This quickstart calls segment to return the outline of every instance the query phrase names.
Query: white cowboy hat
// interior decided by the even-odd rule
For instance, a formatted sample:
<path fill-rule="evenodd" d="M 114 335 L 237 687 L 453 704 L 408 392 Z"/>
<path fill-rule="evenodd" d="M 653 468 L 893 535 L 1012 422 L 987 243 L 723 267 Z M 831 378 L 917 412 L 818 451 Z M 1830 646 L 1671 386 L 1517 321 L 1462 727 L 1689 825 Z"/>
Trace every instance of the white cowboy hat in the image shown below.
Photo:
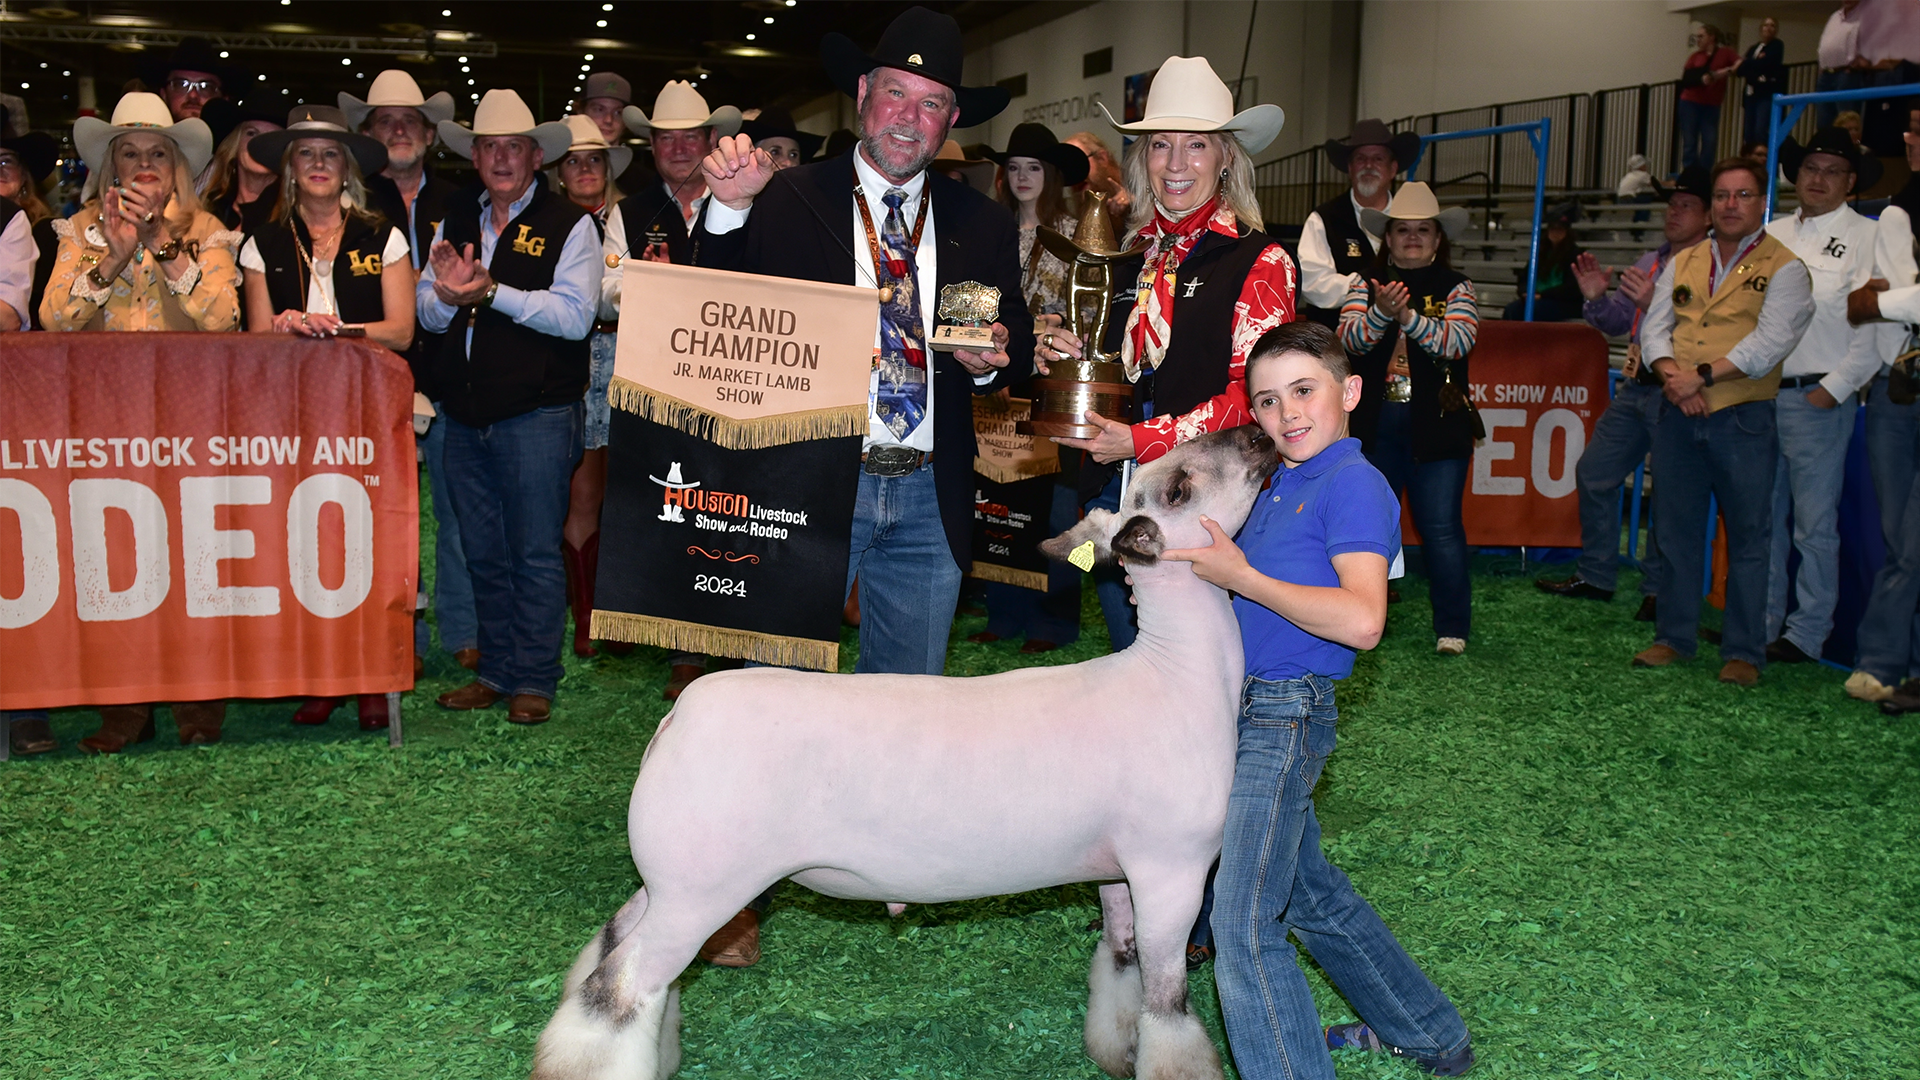
<path fill-rule="evenodd" d="M 344 91 L 337 94 L 338 106 L 345 115 L 351 128 L 358 130 L 377 107 L 410 107 L 418 109 L 431 128 L 452 118 L 455 111 L 454 99 L 450 93 L 442 91 L 429 98 L 424 97 L 415 79 L 406 70 L 388 69 L 379 73 L 370 86 L 367 98 L 363 101 Z"/>
<path fill-rule="evenodd" d="M 133 92 L 124 95 L 116 105 L 110 122 L 94 117 L 81 117 L 74 123 L 73 136 L 75 147 L 92 174 L 103 174 L 111 142 L 119 135 L 136 131 L 156 131 L 170 139 L 177 147 L 191 175 L 198 175 L 212 157 L 214 147 L 211 128 L 198 117 L 175 122 L 162 98 L 152 93 Z"/>
<path fill-rule="evenodd" d="M 651 118 L 637 106 L 628 104 L 623 111 L 623 119 L 630 131 L 641 134 L 656 130 L 688 130 L 711 126 L 719 136 L 731 136 L 738 132 L 743 121 L 740 110 L 732 106 L 724 106 L 712 111 L 703 96 L 687 81 L 675 80 L 667 83 L 658 94 Z"/>
<path fill-rule="evenodd" d="M 474 139 L 478 136 L 522 136 L 532 138 L 542 151 L 544 165 L 557 164 L 573 141 L 573 133 L 566 124 L 559 122 L 536 123 L 532 112 L 515 91 L 508 89 L 490 89 L 479 102 L 471 129 L 452 120 L 442 120 L 438 126 L 440 137 L 450 150 L 462 157 L 471 159 Z"/>
<path fill-rule="evenodd" d="M 620 176 L 632 162 L 633 148 L 608 144 L 594 121 L 589 117 L 578 115 L 570 115 L 562 119 L 572 133 L 567 152 L 599 150 L 606 152 L 609 169 L 609 179 Z M 557 159 L 550 164 L 559 165 Z"/>
<path fill-rule="evenodd" d="M 1229 132 L 1248 153 L 1258 153 L 1272 143 L 1284 126 L 1285 112 L 1275 104 L 1258 104 L 1235 114 L 1233 94 L 1204 57 L 1185 58 L 1176 56 L 1168 58 L 1154 75 L 1141 122 L 1124 124 L 1116 120 L 1103 102 L 1099 104 L 1108 121 L 1120 132 L 1131 134 L 1154 132 Z"/>
<path fill-rule="evenodd" d="M 1389 220 L 1436 220 L 1449 238 L 1453 238 L 1469 225 L 1470 214 L 1466 208 L 1457 206 L 1442 210 L 1429 186 L 1424 182 L 1415 181 L 1404 184 L 1391 200 L 1386 212 L 1363 207 L 1360 217 L 1361 226 L 1371 234 L 1382 235 Z"/>

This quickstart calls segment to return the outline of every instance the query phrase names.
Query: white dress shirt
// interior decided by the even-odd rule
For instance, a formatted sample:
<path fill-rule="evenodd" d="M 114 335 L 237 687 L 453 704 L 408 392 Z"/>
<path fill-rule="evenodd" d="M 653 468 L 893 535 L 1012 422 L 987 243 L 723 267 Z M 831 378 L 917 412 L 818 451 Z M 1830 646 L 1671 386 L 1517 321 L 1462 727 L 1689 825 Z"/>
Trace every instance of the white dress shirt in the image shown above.
<path fill-rule="evenodd" d="M 1359 275 L 1340 274 L 1336 269 L 1324 223 L 1317 211 L 1310 214 L 1304 225 L 1299 245 L 1300 293 L 1312 306 L 1338 311 Z M 1365 230 L 1363 224 L 1362 229 L 1370 245 L 1370 253 L 1377 253 L 1381 240 L 1379 236 Z M 1356 221 L 1361 220 L 1361 207 L 1350 188 L 1348 193 Z"/>
<path fill-rule="evenodd" d="M 31 224 L 25 211 L 15 213 L 0 235 L 0 303 L 5 303 L 17 313 L 21 329 L 30 328 L 34 315 L 30 308 L 32 285 L 38 251 L 31 232 Z"/>
<path fill-rule="evenodd" d="M 1882 316 L 1899 321 L 1870 324 L 1877 333 L 1883 367 L 1889 364 L 1904 351 L 1910 338 L 1910 323 L 1920 323 L 1920 267 L 1916 267 L 1915 240 L 1909 215 L 1901 207 L 1889 205 L 1882 211 L 1876 231 L 1875 276 L 1889 282 L 1891 290 L 1880 295 Z"/>
<path fill-rule="evenodd" d="M 1871 327 L 1850 325 L 1847 319 L 1847 295 L 1873 277 L 1876 224 L 1844 205 L 1819 217 L 1806 217 L 1804 211 L 1770 221 L 1766 231 L 1800 257 L 1810 273 L 1814 311 L 1809 325 L 1782 365 L 1783 378 L 1823 374 L 1820 384 L 1840 403 L 1872 379 L 1882 362 L 1878 349 L 1878 334 Z"/>
<path fill-rule="evenodd" d="M 1857 10 L 1850 19 L 1842 9 L 1833 11 L 1823 29 L 1817 51 L 1819 65 L 1822 70 L 1848 66 L 1858 53 L 1859 17 Z"/>
<path fill-rule="evenodd" d="M 590 215 L 582 215 L 568 233 L 548 290 L 524 290 L 500 283 L 491 306 L 495 310 L 534 331 L 569 340 L 584 340 L 592 329 L 599 297 L 602 264 L 598 252 L 598 230 Z M 415 292 L 420 326 L 431 333 L 444 333 L 459 310 L 441 300 L 433 288 L 435 276 L 430 260 L 425 261 Z M 500 233 L 493 228 L 490 195 L 483 191 L 478 197 L 480 205 L 480 262 L 490 267 Z M 537 182 L 507 208 L 509 222 L 526 209 L 538 188 Z M 444 238 L 444 220 L 434 232 L 434 243 Z M 470 352 L 472 327 L 467 328 L 467 345 Z"/>
<path fill-rule="evenodd" d="M 1725 358 L 1750 379 L 1763 377 L 1797 345 L 1813 315 L 1810 274 L 1804 264 L 1796 262 L 1781 269 L 1768 284 L 1754 330 L 1741 339 Z M 1658 279 L 1640 330 L 1643 353 L 1650 363 L 1673 358 L 1672 334 L 1675 322 L 1672 298 L 1676 260 L 1670 260 Z M 1720 289 L 1741 280 L 1738 275 L 1726 273 L 1719 243 L 1710 235 L 1706 241 Z M 1760 233 L 1756 232 L 1741 238 L 1735 249 L 1742 253 Z"/>
<path fill-rule="evenodd" d="M 337 253 L 335 258 L 312 264 L 304 312 L 339 315 L 333 272 L 338 260 Z M 388 236 L 382 255 L 382 266 L 396 265 L 409 258 L 409 244 L 399 228 L 388 224 Z M 257 274 L 265 274 L 266 266 L 258 248 L 256 237 L 248 237 L 237 260 L 242 269 Z"/>

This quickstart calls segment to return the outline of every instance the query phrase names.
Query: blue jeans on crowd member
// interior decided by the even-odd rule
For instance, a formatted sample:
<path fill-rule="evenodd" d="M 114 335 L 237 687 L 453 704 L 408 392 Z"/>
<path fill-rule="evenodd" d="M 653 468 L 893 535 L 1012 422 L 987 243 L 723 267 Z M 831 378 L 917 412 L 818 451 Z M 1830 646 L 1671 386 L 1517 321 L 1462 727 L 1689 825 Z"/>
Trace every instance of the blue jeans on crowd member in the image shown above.
<path fill-rule="evenodd" d="M 1766 143 L 1769 131 L 1769 110 L 1775 95 L 1770 93 L 1757 93 L 1745 98 L 1743 105 L 1743 143 Z"/>
<path fill-rule="evenodd" d="M 928 464 L 903 477 L 881 477 L 861 472 L 853 521 L 846 589 L 849 595 L 856 574 L 861 582 L 858 673 L 943 674 L 950 633 L 963 575 L 949 544 L 939 508 L 932 465 Z"/>
<path fill-rule="evenodd" d="M 1920 674 L 1920 403 L 1901 405 L 1887 399 L 1885 374 L 1876 378 L 1867 402 L 1867 446 L 1886 547 L 1886 561 L 1875 578 L 1865 614 L 1857 628 L 1858 658 L 1855 666 L 1890 686 Z"/>
<path fill-rule="evenodd" d="M 1841 69 L 1833 71 L 1821 71 L 1816 75 L 1815 91 L 1820 93 L 1865 88 L 1873 73 L 1856 71 L 1851 69 Z M 1830 126 L 1841 111 L 1857 108 L 1858 103 L 1825 102 L 1815 105 L 1815 127 L 1822 128 Z"/>
<path fill-rule="evenodd" d="M 474 593 L 462 544 L 460 526 L 453 507 L 445 464 L 446 437 L 449 423 L 441 403 L 434 403 L 436 415 L 421 443 L 426 461 L 436 533 L 434 554 L 436 574 L 432 604 L 442 649 L 449 653 L 478 648 L 478 626 L 474 608 Z"/>
<path fill-rule="evenodd" d="M 985 591 L 988 613 L 987 630 L 1002 639 L 1024 635 L 1028 641 L 1047 641 L 1063 646 L 1076 642 L 1080 632 L 1080 604 L 1081 572 L 1066 562 L 1049 561 L 1048 588 L 1045 592 L 997 582 L 987 582 Z M 1079 518 L 1075 490 L 1056 484 L 1052 485 L 1052 500 L 1046 536 L 1057 536 L 1072 528 Z"/>
<path fill-rule="evenodd" d="M 1137 610 L 1132 603 L 1130 587 L 1125 583 L 1125 568 L 1112 564 L 1099 564 L 1092 570 L 1096 592 L 1109 633 L 1111 651 L 1118 652 L 1130 646 L 1138 635 Z M 1121 491 L 1121 474 L 1117 471 L 1097 496 L 1084 505 L 1086 510 L 1104 509 L 1111 512 L 1118 510 Z"/>
<path fill-rule="evenodd" d="M 1576 469 L 1582 539 L 1581 556 L 1577 564 L 1577 576 L 1596 587 L 1612 592 L 1617 584 L 1621 531 L 1620 496 L 1634 469 L 1643 462 L 1650 449 L 1664 399 L 1661 388 L 1624 380 L 1619 383 L 1614 397 L 1598 419 Z M 1656 595 L 1665 573 L 1665 566 L 1651 526 L 1640 558 L 1643 595 Z"/>
<path fill-rule="evenodd" d="M 1710 498 L 1716 501 L 1727 528 L 1729 561 L 1721 654 L 1723 661 L 1744 660 L 1759 668 L 1765 665 L 1766 628 L 1765 611 L 1771 531 L 1774 462 L 1779 453 L 1773 400 L 1732 405 L 1702 417 L 1689 417 L 1671 403 L 1665 403 L 1653 446 L 1655 516 L 1664 537 L 1668 576 L 1658 596 L 1655 640 L 1690 658 L 1696 651 L 1709 525 L 1707 514 Z"/>
<path fill-rule="evenodd" d="M 1390 402 L 1383 404 L 1373 450 L 1365 456 L 1385 476 L 1397 498 L 1404 491 L 1420 538 L 1422 557 L 1429 582 L 1435 636 L 1468 639 L 1471 631 L 1471 577 L 1470 552 L 1465 538 L 1462 501 L 1471 458 L 1416 462 L 1411 447 L 1411 404 Z"/>
<path fill-rule="evenodd" d="M 1720 108 L 1682 99 L 1677 102 L 1677 124 L 1680 142 L 1679 152 L 1681 167 L 1696 165 L 1710 169 L 1716 157 Z"/>
<path fill-rule="evenodd" d="M 1288 933 L 1298 938 L 1335 988 L 1383 1041 L 1427 1059 L 1462 1051 L 1470 1037 L 1458 1010 L 1424 973 L 1342 871 L 1326 860 L 1311 793 L 1336 742 L 1335 683 L 1321 676 L 1273 682 L 1246 678 L 1238 723 L 1238 747 L 1211 923 L 1218 948 L 1215 976 L 1235 1066 L 1246 1080 L 1332 1080 L 1335 1074 L 1315 1004 Z"/>
<path fill-rule="evenodd" d="M 477 429 L 447 417 L 446 470 L 473 586 L 481 656 L 477 682 L 505 696 L 531 695 L 553 700 L 562 671 L 561 653 L 566 621 L 566 577 L 561 548 L 571 475 L 581 455 L 583 406 L 578 403 L 541 408 Z"/>
<path fill-rule="evenodd" d="M 1781 388 L 1776 403 L 1776 426 L 1779 449 L 1772 495 L 1772 525 L 1765 632 L 1770 636 L 1784 636 L 1809 656 L 1818 657 L 1832 628 L 1839 587 L 1839 503 L 1842 491 L 1848 447 L 1855 424 L 1858 400 L 1850 394 L 1831 409 L 1820 409 L 1806 400 L 1811 388 Z M 1798 549 L 1801 559 L 1793 585 L 1798 607 L 1789 615 L 1787 609 L 1789 548 Z"/>
<path fill-rule="evenodd" d="M 583 448 L 588 450 L 604 448 L 608 445 L 610 426 L 610 384 L 614 369 L 618 334 L 596 332 L 590 336 L 590 378 L 584 401 Z"/>

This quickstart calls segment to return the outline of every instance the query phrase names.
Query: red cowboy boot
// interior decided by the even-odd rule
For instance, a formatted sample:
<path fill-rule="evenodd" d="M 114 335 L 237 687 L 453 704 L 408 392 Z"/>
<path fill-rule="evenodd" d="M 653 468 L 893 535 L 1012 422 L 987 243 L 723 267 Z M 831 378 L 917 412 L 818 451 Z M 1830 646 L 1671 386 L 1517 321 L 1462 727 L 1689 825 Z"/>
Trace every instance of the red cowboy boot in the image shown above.
<path fill-rule="evenodd" d="M 591 641 L 591 621 L 593 589 L 599 535 L 596 531 L 577 549 L 563 539 L 563 558 L 567 569 L 568 601 L 574 620 L 573 650 L 576 656 L 590 659 L 598 654 Z"/>

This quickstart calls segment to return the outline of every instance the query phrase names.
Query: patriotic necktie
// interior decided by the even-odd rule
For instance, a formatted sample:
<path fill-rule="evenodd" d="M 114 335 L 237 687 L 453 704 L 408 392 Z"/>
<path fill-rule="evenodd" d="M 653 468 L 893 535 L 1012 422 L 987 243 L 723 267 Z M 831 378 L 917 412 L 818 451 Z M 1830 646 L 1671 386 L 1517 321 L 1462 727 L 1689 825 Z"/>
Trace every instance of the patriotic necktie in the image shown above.
<path fill-rule="evenodd" d="M 881 200 L 888 210 L 880 233 L 881 261 L 875 269 L 881 290 L 881 348 L 876 363 L 876 384 L 873 391 L 875 414 L 895 438 L 904 442 L 925 418 L 927 405 L 928 369 L 917 283 L 916 253 L 908 239 L 901 210 L 907 192 L 890 187 Z"/>

